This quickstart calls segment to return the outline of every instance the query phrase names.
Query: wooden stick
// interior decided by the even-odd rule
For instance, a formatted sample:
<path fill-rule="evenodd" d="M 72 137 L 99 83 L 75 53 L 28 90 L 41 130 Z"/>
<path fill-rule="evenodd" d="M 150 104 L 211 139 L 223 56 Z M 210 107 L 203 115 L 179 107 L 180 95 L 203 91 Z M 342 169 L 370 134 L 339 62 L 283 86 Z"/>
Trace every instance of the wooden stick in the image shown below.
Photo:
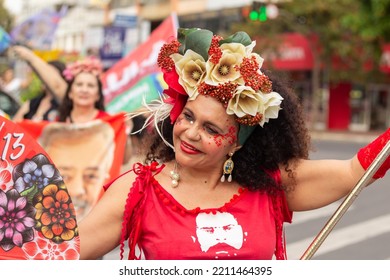
<path fill-rule="evenodd" d="M 337 223 L 349 208 L 360 193 L 362 189 L 366 186 L 373 176 L 390 154 L 390 142 L 389 140 L 382 150 L 377 156 L 367 169 L 361 178 L 349 194 L 335 212 L 326 224 L 307 249 L 300 259 L 301 260 L 308 260 L 312 258 L 315 253 L 322 244 L 326 238 L 333 229 Z"/>

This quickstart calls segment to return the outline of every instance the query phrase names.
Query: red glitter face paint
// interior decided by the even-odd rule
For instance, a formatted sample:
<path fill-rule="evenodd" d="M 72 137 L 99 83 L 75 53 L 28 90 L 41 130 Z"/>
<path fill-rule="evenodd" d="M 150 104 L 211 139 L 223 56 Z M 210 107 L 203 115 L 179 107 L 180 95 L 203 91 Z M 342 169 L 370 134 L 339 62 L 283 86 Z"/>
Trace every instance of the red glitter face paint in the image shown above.
<path fill-rule="evenodd" d="M 221 147 L 223 143 L 224 142 L 228 142 L 230 145 L 236 142 L 237 138 L 237 130 L 235 126 L 230 126 L 229 129 L 228 133 L 224 134 L 219 134 L 214 136 L 213 139 L 215 144 L 219 147 Z"/>
<path fill-rule="evenodd" d="M 237 128 L 235 126 L 231 126 L 230 128 L 229 126 L 229 132 L 226 134 L 225 135 L 228 140 L 229 144 L 234 144 L 237 140 Z"/>
<path fill-rule="evenodd" d="M 222 141 L 224 136 L 222 135 L 215 135 L 213 138 L 215 144 L 219 147 L 223 146 L 222 145 Z"/>

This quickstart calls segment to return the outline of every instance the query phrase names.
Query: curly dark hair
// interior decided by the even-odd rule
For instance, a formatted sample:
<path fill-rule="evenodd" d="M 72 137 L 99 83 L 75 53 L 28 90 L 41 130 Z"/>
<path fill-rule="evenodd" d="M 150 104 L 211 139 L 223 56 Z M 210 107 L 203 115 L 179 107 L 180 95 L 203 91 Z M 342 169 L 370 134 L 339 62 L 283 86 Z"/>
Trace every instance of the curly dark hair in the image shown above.
<path fill-rule="evenodd" d="M 284 99 L 277 119 L 272 119 L 262 127 L 258 125 L 241 148 L 233 155 L 234 167 L 232 175 L 235 180 L 242 186 L 254 190 L 260 190 L 271 194 L 286 187 L 278 185 L 271 173 L 283 167 L 288 172 L 290 177 L 295 178 L 291 166 L 294 162 L 294 159 L 307 159 L 309 154 L 310 146 L 310 137 L 306 125 L 303 112 L 298 98 L 291 88 L 287 86 L 287 82 L 279 76 L 275 76 L 271 73 L 267 73 L 271 80 L 273 85 L 273 90 L 279 93 Z M 156 160 L 164 162 L 173 160 L 175 156 L 173 150 L 164 144 L 162 140 L 157 134 L 151 146 L 145 162 Z M 168 117 L 160 125 L 164 138 L 170 143 L 172 143 L 172 133 L 173 127 Z"/>
<path fill-rule="evenodd" d="M 61 122 L 65 122 L 67 118 L 68 117 L 69 117 L 71 112 L 73 108 L 73 101 L 69 98 L 69 94 L 72 86 L 74 82 L 73 78 L 68 84 L 67 90 L 65 95 L 58 110 L 59 112 L 59 119 L 57 119 Z M 95 108 L 102 111 L 105 111 L 103 88 L 102 83 L 100 79 L 96 77 L 97 78 L 98 86 L 99 100 L 95 102 Z"/>

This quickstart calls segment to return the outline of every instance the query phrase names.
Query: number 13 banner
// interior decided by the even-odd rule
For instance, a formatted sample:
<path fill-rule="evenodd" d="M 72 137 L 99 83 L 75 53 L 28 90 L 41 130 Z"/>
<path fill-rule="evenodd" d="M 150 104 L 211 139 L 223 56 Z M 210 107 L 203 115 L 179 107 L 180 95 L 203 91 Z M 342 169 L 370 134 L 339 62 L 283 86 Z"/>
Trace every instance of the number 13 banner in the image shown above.
<path fill-rule="evenodd" d="M 0 259 L 19 260 L 25 259 L 38 260 L 71 260 L 79 258 L 79 240 L 75 209 L 63 180 L 58 170 L 44 150 L 34 139 L 19 126 L 0 115 Z"/>

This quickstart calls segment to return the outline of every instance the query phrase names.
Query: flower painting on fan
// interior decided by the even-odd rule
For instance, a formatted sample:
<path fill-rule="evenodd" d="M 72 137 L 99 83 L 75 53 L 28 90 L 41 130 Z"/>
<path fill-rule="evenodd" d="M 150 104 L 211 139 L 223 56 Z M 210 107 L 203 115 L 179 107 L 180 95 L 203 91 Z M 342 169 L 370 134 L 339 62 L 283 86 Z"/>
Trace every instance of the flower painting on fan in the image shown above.
<path fill-rule="evenodd" d="M 41 147 L 27 134 L 21 128 L 5 118 L 0 117 L 0 226 L 0 259 L 79 259 L 79 239 L 75 208 L 60 173 Z"/>

